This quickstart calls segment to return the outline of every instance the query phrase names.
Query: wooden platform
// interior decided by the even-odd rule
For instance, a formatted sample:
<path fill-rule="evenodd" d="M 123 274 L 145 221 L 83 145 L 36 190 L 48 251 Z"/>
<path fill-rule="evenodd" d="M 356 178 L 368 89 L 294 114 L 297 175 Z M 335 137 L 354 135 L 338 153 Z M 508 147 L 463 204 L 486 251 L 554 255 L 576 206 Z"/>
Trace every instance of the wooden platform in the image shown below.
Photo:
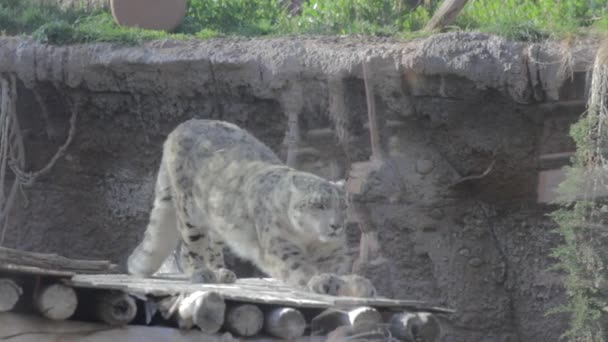
<path fill-rule="evenodd" d="M 320 336 L 328 337 L 326 341 L 343 341 L 354 335 L 360 340 L 409 341 L 413 339 L 429 342 L 438 341 L 440 334 L 439 320 L 434 316 L 452 314 L 453 310 L 428 305 L 421 301 L 377 297 L 371 298 L 337 297 L 317 294 L 289 287 L 277 280 L 266 278 L 253 278 L 239 279 L 235 284 L 193 284 L 182 274 L 165 274 L 147 278 L 115 273 L 116 266 L 107 261 L 70 259 L 53 254 L 23 252 L 0 247 L 0 320 L 19 319 L 22 325 L 33 324 L 50 331 L 55 331 L 52 327 L 60 322 L 101 323 L 116 331 L 115 327 L 123 327 L 133 336 L 131 341 L 139 341 L 148 326 L 166 329 L 196 330 L 206 336 L 229 337 L 228 341 L 253 340 L 260 337 L 265 341 L 285 340 L 296 341 L 314 341 Z M 38 322 L 35 316 L 47 318 Z M 0 338 L 13 336 L 0 334 Z"/>
<path fill-rule="evenodd" d="M 141 295 L 166 296 L 193 293 L 197 291 L 215 291 L 222 295 L 224 299 L 241 302 L 320 309 L 333 308 L 348 308 L 366 306 L 397 311 L 408 310 L 423 311 L 446 314 L 453 313 L 450 309 L 430 306 L 421 301 L 392 299 L 379 297 L 370 298 L 339 297 L 316 294 L 297 290 L 271 278 L 248 278 L 238 279 L 235 284 L 192 284 L 183 277 L 173 275 L 159 276 L 152 278 L 142 278 L 120 274 L 101 274 L 97 275 L 75 275 L 65 282 L 75 287 L 102 289 L 113 289 Z"/>

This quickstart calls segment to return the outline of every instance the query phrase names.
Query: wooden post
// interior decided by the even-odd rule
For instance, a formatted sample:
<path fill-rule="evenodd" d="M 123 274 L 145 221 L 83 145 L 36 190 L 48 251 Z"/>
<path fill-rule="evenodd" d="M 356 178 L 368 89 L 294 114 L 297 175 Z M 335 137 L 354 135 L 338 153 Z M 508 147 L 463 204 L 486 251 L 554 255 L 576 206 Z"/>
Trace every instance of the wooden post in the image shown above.
<path fill-rule="evenodd" d="M 312 320 L 311 325 L 311 330 L 314 335 L 326 335 L 342 326 L 347 326 L 352 328 L 351 331 L 359 332 L 368 330 L 372 330 L 382 324 L 382 316 L 377 310 L 371 307 L 360 307 L 349 310 L 327 309 Z"/>
<path fill-rule="evenodd" d="M 43 286 L 38 292 L 35 297 L 35 305 L 39 312 L 45 317 L 52 320 L 64 320 L 72 316 L 74 313 L 78 304 L 77 296 L 73 288 L 59 283 L 54 283 L 54 284 Z"/>
<path fill-rule="evenodd" d="M 373 82 L 371 78 L 371 73 L 368 66 L 369 60 L 365 60 L 362 64 L 363 77 L 367 103 L 370 139 L 372 153 L 369 161 L 353 163 L 346 183 L 346 188 L 349 198 L 349 202 L 362 234 L 360 241 L 359 257 L 354 262 L 352 270 L 353 273 L 363 273 L 362 270 L 371 262 L 377 259 L 381 259 L 381 252 L 378 239 L 377 230 L 372 224 L 371 217 L 367 204 L 359 202 L 358 197 L 364 193 L 371 175 L 381 169 L 386 162 L 387 153 L 383 150 L 381 131 L 376 111 L 375 100 L 373 89 Z"/>
<path fill-rule="evenodd" d="M 13 280 L 4 278 L 0 278 L 0 312 L 6 312 L 12 310 L 18 301 L 23 292 L 22 288 Z"/>
<path fill-rule="evenodd" d="M 107 324 L 114 326 L 119 326 L 128 324 L 135 318 L 137 311 L 137 306 L 135 301 L 132 297 L 125 293 L 116 291 L 101 294 L 97 300 L 95 313 L 99 319 Z"/>
<path fill-rule="evenodd" d="M 230 306 L 226 315 L 226 328 L 231 332 L 244 337 L 254 336 L 262 330 L 264 322 L 264 316 L 261 310 L 256 305 L 246 304 L 239 305 Z"/>
<path fill-rule="evenodd" d="M 283 339 L 294 339 L 302 336 L 306 327 L 306 322 L 303 315 L 299 310 L 292 308 L 277 308 L 267 312 L 264 324 L 264 328 L 265 332 L 275 337 Z"/>
<path fill-rule="evenodd" d="M 216 292 L 208 292 L 198 291 L 180 298 L 176 304 L 178 308 L 176 309 L 178 325 L 183 329 L 190 329 L 194 325 L 198 326 L 201 331 L 208 333 L 215 333 L 220 330 L 224 322 L 224 318 L 226 307 L 223 297 Z"/>
<path fill-rule="evenodd" d="M 435 13 L 425 28 L 426 31 L 430 31 L 442 29 L 444 27 L 452 24 L 466 4 L 468 0 L 445 0 Z"/>
<path fill-rule="evenodd" d="M 392 315 L 389 324 L 389 330 L 394 337 L 407 341 L 418 341 L 433 342 L 438 341 L 441 330 L 440 325 L 437 319 L 433 314 L 426 312 L 419 312 L 415 313 L 409 312 L 403 312 Z"/>

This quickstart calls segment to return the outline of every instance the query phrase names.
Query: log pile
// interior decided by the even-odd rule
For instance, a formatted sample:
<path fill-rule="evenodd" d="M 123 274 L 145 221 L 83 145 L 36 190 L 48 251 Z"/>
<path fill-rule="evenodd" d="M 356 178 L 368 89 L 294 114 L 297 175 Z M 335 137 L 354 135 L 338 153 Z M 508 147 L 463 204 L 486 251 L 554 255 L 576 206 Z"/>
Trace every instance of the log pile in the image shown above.
<path fill-rule="evenodd" d="M 116 327 L 131 325 L 159 325 L 199 331 L 207 336 L 218 336 L 228 334 L 237 338 L 265 337 L 269 340 L 297 340 L 305 336 L 328 338 L 338 341 L 344 337 L 374 334 L 404 341 L 437 341 L 440 329 L 435 314 L 452 314 L 452 310 L 429 306 L 419 301 L 395 300 L 384 298 L 359 298 L 326 296 L 303 292 L 290 288 L 272 279 L 240 279 L 234 284 L 191 284 L 182 276 L 170 275 L 151 278 L 139 278 L 121 274 L 94 274 L 102 263 L 85 264 L 90 274 L 79 274 L 75 272 L 74 263 L 68 260 L 69 269 L 63 269 L 55 262 L 52 269 L 13 264 L 12 268 L 0 268 L 0 312 L 12 312 L 24 314 L 36 314 L 52 321 L 93 321 Z M 32 260 L 41 255 L 32 254 L 22 260 Z M 3 254 L 14 256 L 16 251 Z"/>

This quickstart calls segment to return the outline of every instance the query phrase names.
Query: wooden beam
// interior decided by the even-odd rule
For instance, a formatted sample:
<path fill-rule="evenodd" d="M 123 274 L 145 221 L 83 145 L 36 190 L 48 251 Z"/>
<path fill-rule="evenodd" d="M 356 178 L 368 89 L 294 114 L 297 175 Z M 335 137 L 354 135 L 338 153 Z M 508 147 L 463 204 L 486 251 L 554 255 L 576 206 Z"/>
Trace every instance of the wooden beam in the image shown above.
<path fill-rule="evenodd" d="M 137 306 L 135 301 L 132 297 L 125 293 L 117 291 L 110 291 L 100 295 L 96 302 L 96 315 L 99 319 L 107 324 L 114 326 L 119 326 L 126 325 L 134 319 L 137 313 Z"/>
<path fill-rule="evenodd" d="M 417 341 L 434 342 L 438 340 L 441 330 L 440 325 L 436 317 L 430 313 L 426 312 L 419 312 L 415 313 L 405 311 L 407 312 L 398 313 L 394 314 L 390 320 L 389 327 L 391 334 L 397 338 L 407 341 Z"/>
<path fill-rule="evenodd" d="M 225 325 L 228 331 L 229 331 L 240 336 L 247 337 L 253 336 L 257 334 L 262 330 L 264 323 L 264 314 L 256 305 L 246 304 L 241 304 L 235 305 L 229 307 L 227 312 Z"/>
<path fill-rule="evenodd" d="M 360 331 L 372 330 L 378 327 L 382 324 L 382 316 L 377 310 L 371 307 L 364 306 L 348 310 L 331 308 L 326 310 L 311 320 L 311 331 L 313 335 L 326 335 L 343 326 L 347 326 L 352 328 L 351 331 Z"/>
<path fill-rule="evenodd" d="M 55 283 L 41 287 L 39 291 L 35 295 L 35 306 L 42 316 L 52 320 L 65 320 L 73 315 L 78 305 L 78 298 L 73 288 L 59 283 Z"/>
<path fill-rule="evenodd" d="M 23 292 L 22 288 L 17 284 L 14 280 L 6 278 L 0 278 L 0 312 L 6 312 L 12 310 L 18 301 Z"/>
<path fill-rule="evenodd" d="M 283 339 L 294 339 L 302 336 L 306 327 L 306 322 L 302 314 L 299 310 L 292 308 L 277 308 L 267 312 L 264 324 L 264 331 L 270 335 L 276 337 Z"/>
<path fill-rule="evenodd" d="M 215 333 L 220 330 L 224 322 L 225 317 L 226 305 L 222 296 L 218 293 L 214 291 L 197 291 L 190 294 L 184 294 L 165 298 L 159 301 L 159 310 L 166 319 L 173 318 L 181 329 L 190 329 L 196 325 L 202 331 L 208 333 Z"/>

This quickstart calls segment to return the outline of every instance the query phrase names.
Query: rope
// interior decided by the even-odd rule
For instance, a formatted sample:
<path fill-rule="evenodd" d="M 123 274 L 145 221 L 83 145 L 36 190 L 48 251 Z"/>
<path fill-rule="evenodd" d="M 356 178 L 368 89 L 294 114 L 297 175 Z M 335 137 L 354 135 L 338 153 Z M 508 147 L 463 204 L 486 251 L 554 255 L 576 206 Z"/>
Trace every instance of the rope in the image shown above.
<path fill-rule="evenodd" d="M 0 227 L 0 245 L 3 245 L 8 227 L 9 214 L 15 202 L 18 189 L 23 193 L 23 187 L 33 185 L 36 180 L 50 171 L 58 160 L 63 156 L 74 138 L 76 129 L 77 110 L 78 100 L 71 105 L 70 129 L 67 138 L 47 164 L 39 170 L 33 172 L 22 170 L 25 166 L 25 150 L 22 135 L 17 116 L 17 80 L 15 75 L 11 75 L 9 79 L 4 76 L 0 76 L 0 94 L 1 98 L 0 107 Z M 5 187 L 7 171 L 7 165 L 15 176 L 15 177 L 7 196 Z M 44 115 L 49 113 L 40 96 L 36 96 Z"/>
<path fill-rule="evenodd" d="M 14 160 L 9 161 L 9 166 L 17 178 L 20 183 L 26 186 L 31 186 L 39 177 L 44 175 L 51 170 L 59 158 L 63 157 L 67 149 L 71 143 L 75 134 L 75 131 L 77 115 L 76 104 L 73 104 L 71 109 L 70 126 L 68 136 L 63 144 L 59 148 L 55 154 L 45 166 L 39 170 L 34 172 L 28 171 L 23 171 L 22 168 L 17 165 Z"/>

